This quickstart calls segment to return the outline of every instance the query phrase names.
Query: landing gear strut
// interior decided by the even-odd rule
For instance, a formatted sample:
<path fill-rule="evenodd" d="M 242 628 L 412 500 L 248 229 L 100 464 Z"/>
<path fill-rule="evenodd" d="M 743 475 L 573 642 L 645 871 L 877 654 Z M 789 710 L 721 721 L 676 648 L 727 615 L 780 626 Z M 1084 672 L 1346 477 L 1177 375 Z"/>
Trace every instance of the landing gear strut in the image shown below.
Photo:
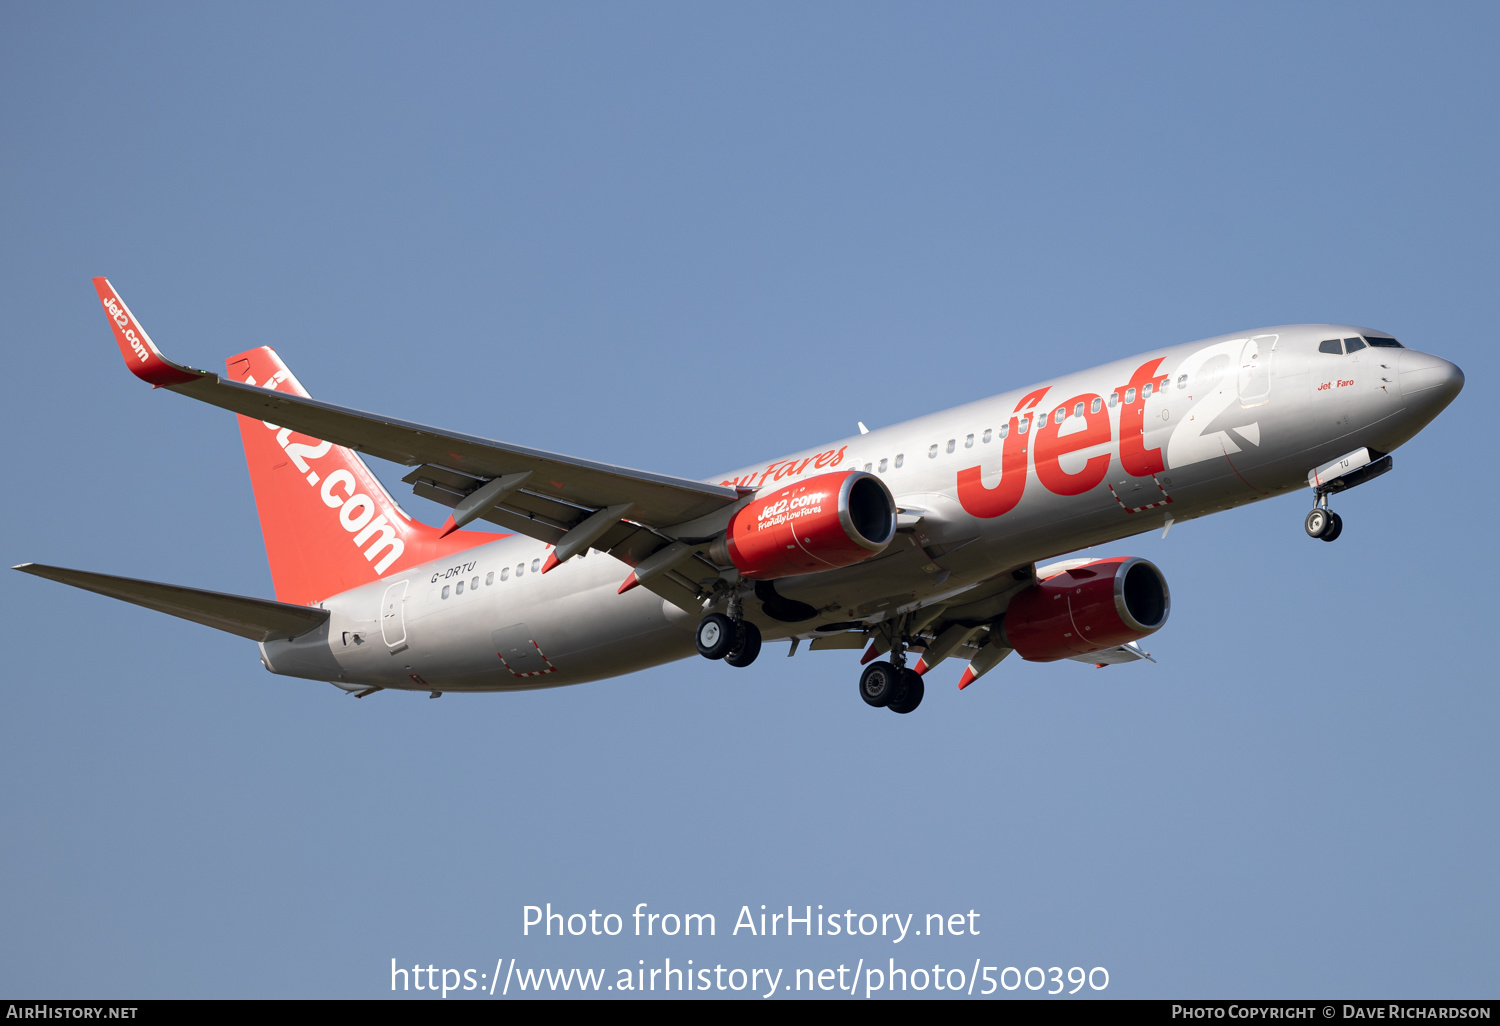
<path fill-rule="evenodd" d="M 1316 505 L 1306 516 L 1304 524 L 1306 532 L 1310 537 L 1329 542 L 1336 540 L 1341 533 L 1343 524 L 1341 516 L 1329 509 L 1326 493 L 1319 492 L 1316 499 Z"/>

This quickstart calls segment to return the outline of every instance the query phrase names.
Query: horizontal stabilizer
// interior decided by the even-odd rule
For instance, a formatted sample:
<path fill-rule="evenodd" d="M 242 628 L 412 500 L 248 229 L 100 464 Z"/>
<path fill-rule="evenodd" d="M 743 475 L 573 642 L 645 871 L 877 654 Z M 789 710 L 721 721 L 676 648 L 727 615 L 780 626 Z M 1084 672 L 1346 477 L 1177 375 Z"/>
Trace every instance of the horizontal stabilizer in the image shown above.
<path fill-rule="evenodd" d="M 276 638 L 293 638 L 316 628 L 330 617 L 326 610 L 261 599 L 31 563 L 24 563 L 13 569 L 128 602 L 260 642 Z"/>

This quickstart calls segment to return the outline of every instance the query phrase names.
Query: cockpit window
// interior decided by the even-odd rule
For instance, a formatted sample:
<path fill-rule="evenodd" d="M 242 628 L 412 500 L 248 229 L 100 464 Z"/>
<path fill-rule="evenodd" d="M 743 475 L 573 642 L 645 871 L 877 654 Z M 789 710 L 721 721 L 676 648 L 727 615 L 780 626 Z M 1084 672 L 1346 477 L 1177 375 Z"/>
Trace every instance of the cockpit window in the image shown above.
<path fill-rule="evenodd" d="M 1340 339 L 1330 339 L 1320 342 L 1318 349 L 1322 353 L 1336 355 L 1342 355 L 1343 351 L 1342 347 L 1342 343 Z"/>
<path fill-rule="evenodd" d="M 1396 339 L 1387 337 L 1377 337 L 1367 336 L 1365 339 L 1371 347 L 1394 348 L 1405 348 Z"/>
<path fill-rule="evenodd" d="M 1352 354 L 1366 347 L 1364 340 L 1358 337 L 1344 339 L 1347 352 Z"/>

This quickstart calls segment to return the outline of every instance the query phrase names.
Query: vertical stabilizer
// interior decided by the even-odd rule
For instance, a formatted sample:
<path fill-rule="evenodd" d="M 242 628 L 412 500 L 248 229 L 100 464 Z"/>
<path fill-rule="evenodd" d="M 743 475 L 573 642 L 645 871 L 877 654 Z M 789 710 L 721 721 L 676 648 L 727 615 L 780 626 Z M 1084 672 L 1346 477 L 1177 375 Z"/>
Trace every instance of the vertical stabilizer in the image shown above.
<path fill-rule="evenodd" d="M 239 423 L 277 600 L 305 606 L 407 568 L 504 537 L 496 534 L 463 531 L 442 537 L 438 529 L 411 519 L 397 504 L 354 451 L 242 415 Z M 271 347 L 259 347 L 226 360 L 228 379 L 307 398 L 308 394 Z"/>

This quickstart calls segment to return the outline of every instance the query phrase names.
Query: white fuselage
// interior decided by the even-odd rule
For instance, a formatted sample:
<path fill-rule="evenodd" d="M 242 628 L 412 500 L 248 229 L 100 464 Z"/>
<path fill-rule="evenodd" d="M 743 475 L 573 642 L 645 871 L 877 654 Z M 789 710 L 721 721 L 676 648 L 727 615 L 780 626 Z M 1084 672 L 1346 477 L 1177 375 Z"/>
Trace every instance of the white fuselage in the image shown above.
<path fill-rule="evenodd" d="M 1073 550 L 1305 487 L 1309 470 L 1360 447 L 1388 453 L 1420 430 L 1456 394 L 1451 363 L 1405 348 L 1367 348 L 1347 355 L 1318 352 L 1320 340 L 1361 335 L 1362 329 L 1341 325 L 1297 325 L 1263 329 L 1161 349 L 738 470 L 714 481 L 768 492 L 820 473 L 858 469 L 879 473 L 915 527 L 901 531 L 884 553 L 853 567 L 776 581 L 779 594 L 819 608 L 819 618 L 791 625 L 764 616 L 753 600 L 743 610 L 768 639 L 806 634 L 825 621 L 875 621 L 933 603 L 950 603 L 994 575 Z M 322 603 L 332 614 L 326 629 L 291 641 L 263 643 L 263 662 L 275 672 L 356 685 L 425 690 L 508 690 L 572 684 L 628 672 L 693 655 L 696 617 L 643 588 L 616 594 L 630 568 L 600 551 L 572 559 L 544 575 L 537 572 L 550 546 L 514 535 L 335 596 Z"/>

